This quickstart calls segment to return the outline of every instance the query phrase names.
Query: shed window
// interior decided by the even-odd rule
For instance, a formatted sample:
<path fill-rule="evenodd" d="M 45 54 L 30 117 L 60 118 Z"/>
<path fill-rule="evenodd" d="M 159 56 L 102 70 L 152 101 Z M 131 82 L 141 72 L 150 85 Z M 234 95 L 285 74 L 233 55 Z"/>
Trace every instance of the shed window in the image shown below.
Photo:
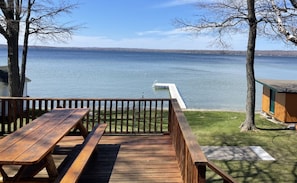
<path fill-rule="evenodd" d="M 275 98 L 276 92 L 274 90 L 270 89 L 270 112 L 273 113 L 275 112 Z"/>

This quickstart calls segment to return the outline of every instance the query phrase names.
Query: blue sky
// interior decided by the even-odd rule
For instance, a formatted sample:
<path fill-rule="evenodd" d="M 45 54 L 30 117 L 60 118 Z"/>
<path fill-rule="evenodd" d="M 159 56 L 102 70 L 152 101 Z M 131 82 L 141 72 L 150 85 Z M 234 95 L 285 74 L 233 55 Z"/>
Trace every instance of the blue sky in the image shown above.
<path fill-rule="evenodd" d="M 82 24 L 83 28 L 75 32 L 71 40 L 61 43 L 46 43 L 46 45 L 55 46 L 90 47 L 112 47 L 135 48 L 164 49 L 204 49 L 208 50 L 213 49 L 222 49 L 215 46 L 211 46 L 211 39 L 206 35 L 200 36 L 194 35 L 180 31 L 175 27 L 173 23 L 176 18 L 182 18 L 195 20 L 195 15 L 198 10 L 194 5 L 196 0 L 80 0 L 80 5 L 69 15 L 65 19 L 70 20 L 75 24 Z M 273 42 L 262 39 L 258 39 L 257 50 L 286 49 L 293 49 L 293 47 L 287 48 L 282 42 Z M 239 50 L 246 50 L 247 33 L 242 35 L 234 35 L 231 41 L 233 46 L 228 49 Z M 37 41 L 31 41 L 32 44 L 38 45 L 43 44 Z"/>

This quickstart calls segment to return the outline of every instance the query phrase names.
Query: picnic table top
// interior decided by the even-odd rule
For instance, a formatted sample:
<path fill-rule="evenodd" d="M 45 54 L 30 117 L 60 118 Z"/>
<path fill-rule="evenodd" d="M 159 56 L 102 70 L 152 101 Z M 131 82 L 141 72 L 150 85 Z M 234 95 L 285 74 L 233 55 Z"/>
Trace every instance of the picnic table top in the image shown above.
<path fill-rule="evenodd" d="M 68 109 L 58 108 L 46 113 L 20 129 L 9 135 L 1 139 L 0 140 L 0 165 L 7 165 L 11 164 L 20 165 L 26 165 L 35 164 L 39 162 L 48 154 L 52 151 L 57 143 L 74 127 L 78 124 L 81 120 L 89 111 L 89 109 Z"/>

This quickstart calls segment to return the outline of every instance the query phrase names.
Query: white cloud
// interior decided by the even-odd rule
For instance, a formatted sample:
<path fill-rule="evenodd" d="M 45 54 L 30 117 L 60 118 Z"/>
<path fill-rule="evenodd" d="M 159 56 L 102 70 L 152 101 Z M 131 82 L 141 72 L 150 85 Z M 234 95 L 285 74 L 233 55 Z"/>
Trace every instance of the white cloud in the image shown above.
<path fill-rule="evenodd" d="M 206 46 L 210 43 L 208 43 L 208 38 L 204 37 L 199 38 L 195 38 L 190 36 L 156 36 L 158 37 L 152 36 L 140 36 L 132 38 L 112 39 L 113 38 L 101 37 L 77 36 L 73 36 L 72 40 L 71 40 L 66 43 L 47 43 L 46 46 L 70 47 L 113 47 L 120 48 L 118 47 L 125 48 L 137 48 L 160 49 L 209 49 L 211 48 Z M 36 41 L 33 45 L 44 45 L 40 42 Z"/>
<path fill-rule="evenodd" d="M 98 47 L 135 48 L 160 49 L 184 49 L 197 50 L 216 49 L 220 49 L 220 48 L 210 44 L 211 37 L 205 36 L 198 37 L 189 35 L 174 33 L 176 31 L 174 30 L 165 32 L 158 31 L 154 32 L 154 31 L 151 32 L 149 31 L 141 33 L 142 36 L 138 36 L 133 38 L 129 38 L 115 39 L 104 37 L 75 36 L 67 43 L 55 43 L 47 44 L 47 46 L 78 47 Z M 237 50 L 242 48 L 237 47 L 236 46 Z M 146 34 L 150 34 L 147 37 Z M 154 35 L 158 33 L 158 36 Z"/>
<path fill-rule="evenodd" d="M 87 36 L 73 35 L 72 39 L 62 43 L 54 42 L 46 42 L 46 43 L 36 40 L 30 40 L 30 45 L 52 46 L 59 47 L 100 47 L 129 48 L 136 48 L 159 49 L 167 49 L 210 50 L 214 50 L 223 49 L 213 42 L 213 37 L 208 34 L 204 34 L 197 36 L 187 33 L 179 29 L 174 29 L 172 30 L 163 31 L 157 30 L 138 32 L 136 36 L 131 38 L 125 37 L 120 39 L 116 39 L 108 37 L 100 36 Z M 286 46 L 280 41 L 275 41 L 273 42 L 260 37 L 258 36 L 256 50 L 289 50 L 293 48 Z M 234 50 L 246 50 L 247 44 L 247 34 L 234 34 L 229 39 L 231 46 L 229 49 Z M 6 41 L 0 35 L 0 44 L 6 44 Z"/>
<path fill-rule="evenodd" d="M 137 32 L 137 35 L 140 36 L 146 36 L 150 35 L 157 36 L 169 36 L 180 35 L 189 34 L 187 33 L 181 29 L 179 27 L 178 29 L 168 30 L 169 31 L 154 30 L 139 32 Z"/>

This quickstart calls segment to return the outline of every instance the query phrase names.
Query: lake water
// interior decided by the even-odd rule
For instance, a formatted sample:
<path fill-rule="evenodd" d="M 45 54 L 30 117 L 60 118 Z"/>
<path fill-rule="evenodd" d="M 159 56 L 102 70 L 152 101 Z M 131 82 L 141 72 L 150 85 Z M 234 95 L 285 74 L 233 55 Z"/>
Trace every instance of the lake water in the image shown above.
<path fill-rule="evenodd" d="M 207 54 L 173 53 L 134 51 L 96 50 L 78 49 L 64 49 L 32 48 L 29 52 L 27 70 L 27 77 L 32 80 L 28 86 L 28 94 L 32 97 L 58 97 L 107 98 L 160 98 L 169 97 L 168 91 L 162 90 L 155 91 L 152 86 L 154 82 L 175 83 L 183 98 L 188 108 L 209 109 L 245 110 L 246 89 L 245 66 L 245 56 L 239 56 Z M 297 79 L 297 62 L 295 57 L 274 57 L 262 56 L 255 59 L 255 74 L 257 79 Z M 260 110 L 261 106 L 261 98 L 262 86 L 257 84 L 256 110 Z M 6 49 L 0 49 L 0 65 L 7 65 L 6 54 Z"/>

